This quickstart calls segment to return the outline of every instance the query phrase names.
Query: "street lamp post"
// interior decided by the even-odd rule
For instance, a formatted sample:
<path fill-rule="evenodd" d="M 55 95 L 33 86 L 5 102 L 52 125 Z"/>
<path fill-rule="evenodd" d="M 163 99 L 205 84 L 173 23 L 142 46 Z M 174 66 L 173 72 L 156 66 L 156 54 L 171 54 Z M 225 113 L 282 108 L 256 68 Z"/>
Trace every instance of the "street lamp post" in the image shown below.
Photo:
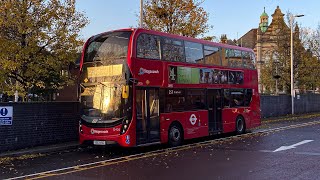
<path fill-rule="evenodd" d="M 140 0 L 140 28 L 143 28 L 143 0 Z"/>
<path fill-rule="evenodd" d="M 291 28 L 290 26 L 291 32 L 291 97 L 292 107 L 291 105 L 292 109 L 292 114 L 294 114 L 294 99 L 295 95 L 294 88 L 293 69 L 293 21 L 295 17 L 301 17 L 305 15 L 290 15 L 290 24 Z"/>

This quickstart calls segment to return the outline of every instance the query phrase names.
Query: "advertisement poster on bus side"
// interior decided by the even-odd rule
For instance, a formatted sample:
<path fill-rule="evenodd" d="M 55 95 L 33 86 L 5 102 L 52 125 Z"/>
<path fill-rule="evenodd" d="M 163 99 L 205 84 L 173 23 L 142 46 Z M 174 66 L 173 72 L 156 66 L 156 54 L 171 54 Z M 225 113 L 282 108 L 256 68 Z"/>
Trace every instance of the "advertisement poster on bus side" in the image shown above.
<path fill-rule="evenodd" d="M 184 84 L 237 84 L 243 84 L 244 78 L 244 73 L 241 71 L 220 70 L 218 69 L 200 68 L 180 67 L 170 66 L 169 69 L 169 83 Z"/>
<path fill-rule="evenodd" d="M 200 71 L 198 68 L 180 67 L 171 66 L 169 72 L 169 81 L 170 83 L 185 84 L 199 84 L 199 77 Z"/>
<path fill-rule="evenodd" d="M 179 67 L 177 67 L 177 83 L 182 84 L 199 84 L 199 72 L 200 72 L 198 68 Z"/>

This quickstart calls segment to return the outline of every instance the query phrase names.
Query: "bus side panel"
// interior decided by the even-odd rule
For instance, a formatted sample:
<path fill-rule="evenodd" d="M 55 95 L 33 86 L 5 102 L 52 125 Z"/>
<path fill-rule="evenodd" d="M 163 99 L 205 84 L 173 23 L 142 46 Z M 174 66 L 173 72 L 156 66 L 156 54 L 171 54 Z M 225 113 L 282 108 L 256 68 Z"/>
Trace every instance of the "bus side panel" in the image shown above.
<path fill-rule="evenodd" d="M 198 111 L 186 112 L 186 119 L 184 129 L 184 139 L 189 139 L 202 137 L 207 136 L 209 135 L 208 122 L 208 111 L 206 110 L 200 110 L 202 111 Z"/>
<path fill-rule="evenodd" d="M 185 127 L 185 112 L 176 112 L 174 113 L 162 113 L 160 116 L 160 139 L 161 143 L 167 143 L 168 141 L 168 134 L 169 128 L 172 122 L 176 121 L 180 122 L 183 127 Z"/>
<path fill-rule="evenodd" d="M 251 124 L 250 128 L 254 128 L 260 126 L 261 124 L 261 120 L 260 103 L 260 98 L 258 94 L 257 94 L 253 96 L 253 101 L 252 99 L 253 104 L 251 106 L 251 120 L 252 118 L 251 123 Z"/>
<path fill-rule="evenodd" d="M 134 59 L 133 74 L 136 79 L 138 79 L 138 86 L 161 86 L 163 83 L 163 72 L 164 74 L 163 67 L 164 66 L 163 63 L 161 61 L 157 61 L 140 59 Z"/>
<path fill-rule="evenodd" d="M 223 109 L 222 113 L 223 121 L 223 133 L 225 133 L 234 132 L 235 130 L 236 125 L 235 124 L 237 116 L 242 115 L 245 120 L 245 124 L 247 129 L 254 128 L 252 127 L 257 127 L 258 125 L 253 126 L 253 122 L 254 123 L 258 122 L 258 119 L 252 114 L 256 113 L 252 111 L 251 108 L 247 107 L 241 107 L 239 108 L 229 108 Z"/>
<path fill-rule="evenodd" d="M 251 115 L 252 113 L 252 115 L 250 127 L 247 129 L 251 128 L 255 128 L 261 126 L 261 121 L 259 116 L 257 112 L 253 111 L 252 111 Z"/>
<path fill-rule="evenodd" d="M 223 133 L 225 133 L 234 132 L 235 130 L 235 124 L 236 118 L 238 115 L 238 111 L 240 110 L 233 108 L 226 108 L 222 110 L 222 117 L 223 129 Z"/>
<path fill-rule="evenodd" d="M 209 135 L 208 130 L 208 111 L 204 110 L 200 111 L 182 112 L 165 113 L 161 114 L 160 117 L 161 142 L 162 143 L 167 143 L 168 141 L 168 134 L 169 128 L 172 122 L 177 121 L 182 125 L 184 133 L 184 139 L 189 139 L 207 136 Z"/>
<path fill-rule="evenodd" d="M 236 116 L 241 115 L 244 117 L 245 121 L 245 123 L 246 129 L 250 129 L 251 127 L 253 117 L 252 116 L 252 111 L 250 107 L 241 107 L 243 108 L 238 108 L 239 112 L 238 110 L 238 115 Z"/>

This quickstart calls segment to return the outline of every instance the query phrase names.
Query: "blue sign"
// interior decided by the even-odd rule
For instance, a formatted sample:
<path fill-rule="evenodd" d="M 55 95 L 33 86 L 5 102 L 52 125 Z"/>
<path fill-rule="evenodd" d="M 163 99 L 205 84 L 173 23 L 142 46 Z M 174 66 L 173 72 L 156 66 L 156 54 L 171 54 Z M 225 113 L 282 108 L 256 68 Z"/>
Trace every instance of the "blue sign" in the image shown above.
<path fill-rule="evenodd" d="M 0 109 L 0 115 L 2 116 L 6 116 L 8 113 L 8 109 L 7 108 L 4 108 Z"/>
<path fill-rule="evenodd" d="M 13 107 L 11 106 L 5 106 L 1 107 L 0 105 L 0 126 L 5 125 L 12 125 L 13 115 Z"/>

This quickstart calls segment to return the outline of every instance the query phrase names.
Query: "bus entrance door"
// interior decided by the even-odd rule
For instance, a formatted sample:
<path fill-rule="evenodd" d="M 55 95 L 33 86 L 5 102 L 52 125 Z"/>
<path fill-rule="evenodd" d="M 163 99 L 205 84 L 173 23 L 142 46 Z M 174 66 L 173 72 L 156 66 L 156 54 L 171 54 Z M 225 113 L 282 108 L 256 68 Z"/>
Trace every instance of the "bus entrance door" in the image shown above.
<path fill-rule="evenodd" d="M 159 90 L 154 88 L 150 88 L 144 89 L 146 88 L 141 88 L 136 90 L 136 104 L 137 114 L 136 123 L 137 145 L 149 143 L 159 142 L 160 140 L 160 135 L 159 112 Z"/>
<path fill-rule="evenodd" d="M 208 104 L 208 108 L 209 112 L 208 111 L 209 117 L 209 133 L 215 133 L 222 132 L 222 95 L 221 97 L 222 90 L 220 89 L 209 89 L 208 92 L 207 100 Z"/>

